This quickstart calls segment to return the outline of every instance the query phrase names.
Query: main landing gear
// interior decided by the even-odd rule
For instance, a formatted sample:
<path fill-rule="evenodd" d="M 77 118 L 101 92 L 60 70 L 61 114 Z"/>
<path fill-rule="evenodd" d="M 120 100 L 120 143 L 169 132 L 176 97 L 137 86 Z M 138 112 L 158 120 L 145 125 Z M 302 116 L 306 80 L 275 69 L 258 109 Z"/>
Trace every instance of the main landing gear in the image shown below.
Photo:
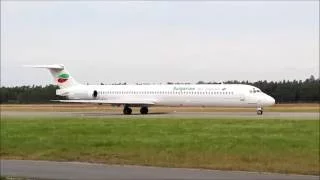
<path fill-rule="evenodd" d="M 148 114 L 148 107 L 141 107 L 140 112 L 142 114 Z"/>
<path fill-rule="evenodd" d="M 263 113 L 263 108 L 262 107 L 258 107 L 257 110 L 257 115 L 262 115 Z"/>
<path fill-rule="evenodd" d="M 132 114 L 132 109 L 128 106 L 126 105 L 125 107 L 124 105 L 123 114 L 128 115 Z M 140 108 L 140 113 L 143 114 L 148 114 L 148 107 L 144 106 Z"/>
<path fill-rule="evenodd" d="M 132 113 L 132 109 L 130 107 L 126 106 L 125 106 L 123 110 L 123 114 L 128 115 L 130 115 Z"/>

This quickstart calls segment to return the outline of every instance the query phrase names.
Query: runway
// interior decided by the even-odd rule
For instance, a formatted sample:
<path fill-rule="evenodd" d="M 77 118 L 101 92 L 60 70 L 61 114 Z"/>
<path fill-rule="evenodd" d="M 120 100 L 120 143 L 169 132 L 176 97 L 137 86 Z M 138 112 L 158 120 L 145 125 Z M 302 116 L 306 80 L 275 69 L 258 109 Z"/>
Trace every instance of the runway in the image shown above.
<path fill-rule="evenodd" d="M 131 115 L 124 115 L 120 112 L 106 112 L 96 111 L 84 112 L 86 111 L 80 112 L 64 112 L 42 111 L 1 111 L 1 117 L 5 119 L 7 117 L 81 117 L 104 118 L 113 118 L 117 117 L 122 118 L 146 118 L 150 117 L 157 118 L 194 118 L 192 117 L 201 118 L 232 118 L 255 119 L 273 118 L 278 119 L 294 119 L 315 120 L 319 120 L 319 113 L 315 112 L 266 112 L 260 116 L 253 112 L 183 112 L 155 113 L 151 113 L 147 115 L 142 115 L 138 113 L 135 113 Z"/>
<path fill-rule="evenodd" d="M 58 162 L 42 161 L 20 160 L 1 160 L 1 175 L 3 176 L 24 177 L 42 179 L 52 179 L 75 180 L 89 180 L 87 179 L 96 180 L 121 180 L 133 179 L 140 180 L 183 180 L 190 179 L 205 180 L 210 179 L 229 180 L 233 179 L 242 180 L 302 180 L 318 180 L 320 176 L 289 175 L 270 173 L 265 173 L 234 171 L 201 170 L 199 169 L 173 168 L 147 167 L 142 166 L 116 165 L 109 165 L 73 162 Z"/>

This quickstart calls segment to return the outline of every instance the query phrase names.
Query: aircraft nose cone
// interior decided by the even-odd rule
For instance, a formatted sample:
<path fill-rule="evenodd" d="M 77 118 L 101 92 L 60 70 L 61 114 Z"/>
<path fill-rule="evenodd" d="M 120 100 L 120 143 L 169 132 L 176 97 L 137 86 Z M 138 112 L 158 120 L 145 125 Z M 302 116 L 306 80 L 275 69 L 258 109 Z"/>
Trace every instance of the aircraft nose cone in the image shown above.
<path fill-rule="evenodd" d="M 273 97 L 269 97 L 271 98 L 271 105 L 274 105 L 275 103 L 275 99 Z"/>
<path fill-rule="evenodd" d="M 266 104 L 269 106 L 271 106 L 275 104 L 275 99 L 273 97 L 269 96 L 267 96 L 266 99 Z"/>

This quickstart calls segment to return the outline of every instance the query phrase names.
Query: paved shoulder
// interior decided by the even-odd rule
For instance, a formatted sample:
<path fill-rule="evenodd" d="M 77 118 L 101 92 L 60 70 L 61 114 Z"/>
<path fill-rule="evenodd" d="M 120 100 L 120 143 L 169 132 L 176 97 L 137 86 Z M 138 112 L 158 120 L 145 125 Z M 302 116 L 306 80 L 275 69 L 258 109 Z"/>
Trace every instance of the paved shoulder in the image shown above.
<path fill-rule="evenodd" d="M 320 115 L 316 112 L 265 112 L 263 116 L 259 116 L 254 112 L 182 112 L 160 113 L 149 113 L 147 116 L 138 114 L 134 114 L 130 116 L 124 115 L 120 112 L 93 112 L 95 111 L 89 112 L 61 112 L 39 111 L 1 111 L 1 117 L 5 119 L 7 117 L 87 117 L 98 118 L 96 117 L 105 118 L 117 118 L 115 117 L 124 118 L 135 118 L 140 117 L 147 118 L 151 117 L 155 118 L 195 118 L 193 117 L 200 118 L 243 118 L 261 120 L 271 118 L 289 119 L 293 119 L 300 120 L 298 119 L 311 120 L 319 120 Z"/>
<path fill-rule="evenodd" d="M 4 176 L 31 177 L 35 178 L 52 179 L 80 180 L 89 179 L 95 180 L 110 179 L 114 180 L 119 179 L 123 180 L 128 179 L 151 180 L 158 180 L 162 179 L 166 180 L 193 179 L 198 179 L 202 180 L 211 179 L 218 179 L 229 180 L 233 179 L 242 180 L 266 180 L 270 179 L 275 180 L 279 179 L 284 180 L 318 180 L 319 176 L 288 175 L 268 173 L 240 172 L 207 170 L 176 168 L 161 168 L 155 167 L 133 166 L 109 165 L 73 162 L 60 162 L 42 161 L 20 160 L 1 160 L 1 175 Z"/>

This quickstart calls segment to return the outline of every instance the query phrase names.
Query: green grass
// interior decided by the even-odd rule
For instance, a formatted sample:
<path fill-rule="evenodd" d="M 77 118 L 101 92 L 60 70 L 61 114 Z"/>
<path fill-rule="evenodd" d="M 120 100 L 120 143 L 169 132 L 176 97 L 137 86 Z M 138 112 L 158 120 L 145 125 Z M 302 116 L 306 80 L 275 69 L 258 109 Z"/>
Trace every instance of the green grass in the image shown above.
<path fill-rule="evenodd" d="M 7 118 L 1 120 L 1 159 L 34 159 L 68 161 L 79 161 L 121 164 L 150 165 L 172 167 L 185 167 L 232 170 L 264 171 L 286 173 L 313 174 L 319 175 L 319 121 L 309 120 L 280 120 L 274 119 L 254 120 L 232 119 L 198 119 L 142 118 L 112 118 L 69 118 L 35 119 Z"/>

